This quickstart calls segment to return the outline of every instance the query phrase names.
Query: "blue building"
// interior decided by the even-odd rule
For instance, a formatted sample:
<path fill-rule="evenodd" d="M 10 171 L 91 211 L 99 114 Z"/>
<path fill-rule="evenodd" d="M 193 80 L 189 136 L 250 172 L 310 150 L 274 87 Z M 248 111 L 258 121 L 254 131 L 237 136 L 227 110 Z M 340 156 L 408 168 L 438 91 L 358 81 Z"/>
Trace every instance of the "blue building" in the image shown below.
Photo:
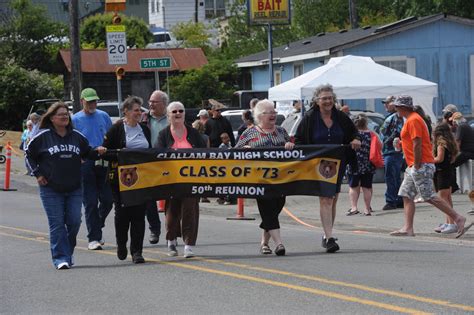
<path fill-rule="evenodd" d="M 372 57 L 376 62 L 397 70 L 434 82 L 438 83 L 438 97 L 433 100 L 433 111 L 439 115 L 446 104 L 453 103 L 466 115 L 474 115 L 474 20 L 443 14 L 438 14 L 420 18 L 412 17 L 378 27 L 368 26 L 361 28 L 330 33 L 323 33 L 282 46 L 274 48 L 273 57 L 274 81 L 276 85 L 291 79 L 325 64 L 332 57 L 355 55 Z M 263 51 L 258 53 L 241 58 L 236 61 L 238 67 L 248 71 L 251 77 L 253 90 L 266 90 L 270 87 L 268 65 L 268 51 Z M 372 100 L 350 102 L 351 108 L 367 109 L 384 112 L 383 104 Z"/>

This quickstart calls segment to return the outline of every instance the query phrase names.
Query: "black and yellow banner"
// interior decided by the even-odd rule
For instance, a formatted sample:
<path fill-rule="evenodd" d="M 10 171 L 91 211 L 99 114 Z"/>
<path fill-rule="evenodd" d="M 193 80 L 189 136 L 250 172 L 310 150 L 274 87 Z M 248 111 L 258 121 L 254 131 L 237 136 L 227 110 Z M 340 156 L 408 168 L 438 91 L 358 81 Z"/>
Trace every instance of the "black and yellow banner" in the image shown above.
<path fill-rule="evenodd" d="M 146 200 L 156 200 L 180 197 L 223 196 L 228 195 L 247 198 L 270 198 L 278 196 L 299 195 L 334 196 L 343 174 L 340 166 L 344 164 L 345 146 L 299 146 L 292 150 L 282 148 L 236 149 L 225 150 L 213 149 L 182 149 L 178 150 L 148 149 L 137 150 L 125 149 L 118 152 L 119 168 L 119 181 L 122 203 L 127 206 L 139 204 Z"/>

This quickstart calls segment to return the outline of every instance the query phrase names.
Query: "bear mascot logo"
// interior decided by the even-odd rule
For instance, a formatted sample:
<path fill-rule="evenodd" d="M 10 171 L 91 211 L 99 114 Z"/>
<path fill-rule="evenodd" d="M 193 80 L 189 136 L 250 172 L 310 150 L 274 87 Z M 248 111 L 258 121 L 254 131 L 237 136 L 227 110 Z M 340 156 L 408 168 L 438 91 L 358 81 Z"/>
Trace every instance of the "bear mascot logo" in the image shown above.
<path fill-rule="evenodd" d="M 320 161 L 319 166 L 319 172 L 323 177 L 327 179 L 331 178 L 336 175 L 337 171 L 337 164 L 335 161 L 331 161 L 325 160 L 324 159 Z"/>
<path fill-rule="evenodd" d="M 130 187 L 134 185 L 138 180 L 137 167 L 132 167 L 134 168 L 121 168 L 120 171 L 120 182 L 125 186 Z"/>

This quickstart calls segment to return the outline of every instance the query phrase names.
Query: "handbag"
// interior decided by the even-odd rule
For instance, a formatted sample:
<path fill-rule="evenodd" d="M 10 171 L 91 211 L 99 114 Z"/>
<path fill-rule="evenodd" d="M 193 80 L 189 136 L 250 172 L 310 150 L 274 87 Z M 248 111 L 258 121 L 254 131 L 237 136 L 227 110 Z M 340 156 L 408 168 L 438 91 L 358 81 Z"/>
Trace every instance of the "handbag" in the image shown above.
<path fill-rule="evenodd" d="M 371 163 L 377 168 L 383 168 L 384 166 L 384 162 L 382 154 L 382 143 L 375 132 L 371 131 L 371 136 L 370 153 L 369 158 Z"/>

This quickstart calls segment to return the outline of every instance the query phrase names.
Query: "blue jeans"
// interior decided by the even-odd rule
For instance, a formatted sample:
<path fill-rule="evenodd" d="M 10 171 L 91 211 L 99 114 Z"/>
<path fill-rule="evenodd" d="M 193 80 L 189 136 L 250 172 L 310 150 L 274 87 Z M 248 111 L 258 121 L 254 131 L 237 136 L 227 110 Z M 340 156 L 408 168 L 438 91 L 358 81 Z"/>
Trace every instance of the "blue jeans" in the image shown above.
<path fill-rule="evenodd" d="M 102 238 L 102 228 L 105 224 L 106 218 L 112 209 L 113 201 L 111 189 L 106 180 L 107 174 L 107 168 L 100 166 L 95 166 L 95 161 L 88 160 L 82 164 L 83 203 L 85 210 L 85 219 L 88 232 L 87 237 L 89 242 L 96 241 L 100 241 Z"/>
<path fill-rule="evenodd" d="M 81 223 L 81 212 L 82 192 L 81 188 L 75 190 L 71 192 L 63 193 L 57 192 L 46 186 L 40 186 L 40 196 L 48 219 L 50 238 L 50 245 L 53 263 L 56 267 L 61 263 L 66 262 L 72 264 L 71 258 L 73 254 L 76 243 L 76 237 L 79 231 Z"/>
<path fill-rule="evenodd" d="M 402 199 L 398 196 L 398 192 L 401 184 L 401 170 L 403 162 L 403 156 L 401 152 L 387 155 L 384 155 L 385 173 L 385 181 L 387 188 L 385 195 L 386 203 L 388 204 L 397 206 L 403 203 Z"/>

